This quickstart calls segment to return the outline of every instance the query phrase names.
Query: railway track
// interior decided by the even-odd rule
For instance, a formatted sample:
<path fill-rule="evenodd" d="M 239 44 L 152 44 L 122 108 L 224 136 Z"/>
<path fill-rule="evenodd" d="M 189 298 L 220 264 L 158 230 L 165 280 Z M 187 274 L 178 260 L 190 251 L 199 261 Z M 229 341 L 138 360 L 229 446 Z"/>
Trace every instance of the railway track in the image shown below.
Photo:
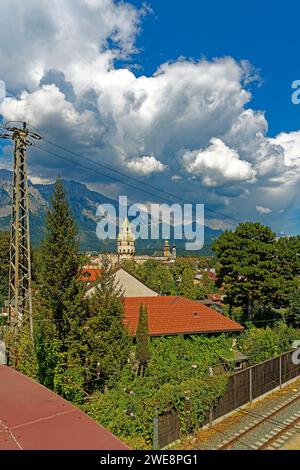
<path fill-rule="evenodd" d="M 289 423 L 285 425 L 285 427 L 278 432 L 273 435 L 274 436 L 269 437 L 267 441 L 262 444 L 257 450 L 274 450 L 278 447 L 284 443 L 284 441 L 300 430 L 300 418 L 298 415 L 298 417 L 294 419 Z"/>
<path fill-rule="evenodd" d="M 274 419 L 276 416 L 293 405 L 298 402 L 300 403 L 300 393 L 298 392 L 296 396 L 287 400 L 283 405 L 278 406 L 271 412 L 261 416 L 253 414 L 253 422 L 245 428 L 238 432 L 233 436 L 225 441 L 222 445 L 217 448 L 217 450 L 229 450 L 238 444 L 242 444 L 245 437 L 258 430 L 258 428 L 268 423 L 274 424 L 271 432 L 266 433 L 263 438 L 256 440 L 254 444 L 248 447 L 257 450 L 274 449 L 278 447 L 293 434 L 300 431 L 300 407 L 299 412 L 293 413 L 291 417 L 280 422 Z"/>

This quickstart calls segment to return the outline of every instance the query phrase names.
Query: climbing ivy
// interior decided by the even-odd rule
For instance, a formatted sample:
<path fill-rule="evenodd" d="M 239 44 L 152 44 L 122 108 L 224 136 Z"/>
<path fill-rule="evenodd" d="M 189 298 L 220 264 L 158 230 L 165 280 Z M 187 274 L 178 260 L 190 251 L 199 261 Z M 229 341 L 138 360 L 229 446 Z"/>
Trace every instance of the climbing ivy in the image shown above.
<path fill-rule="evenodd" d="M 220 354 L 228 352 L 232 344 L 232 338 L 228 335 L 222 335 L 218 337 L 193 337 L 189 338 L 177 337 L 152 339 L 150 346 L 150 360 L 144 376 L 138 376 L 134 373 L 130 364 L 124 368 L 118 386 L 106 393 L 97 392 L 83 405 L 83 409 L 93 418 L 109 429 L 132 447 L 140 449 L 151 448 L 152 442 L 154 417 L 174 408 L 178 413 L 181 425 L 181 431 L 184 435 L 200 427 L 204 422 L 209 410 L 223 394 L 226 387 L 227 379 L 226 375 L 213 377 L 209 376 L 209 366 L 218 363 Z"/>

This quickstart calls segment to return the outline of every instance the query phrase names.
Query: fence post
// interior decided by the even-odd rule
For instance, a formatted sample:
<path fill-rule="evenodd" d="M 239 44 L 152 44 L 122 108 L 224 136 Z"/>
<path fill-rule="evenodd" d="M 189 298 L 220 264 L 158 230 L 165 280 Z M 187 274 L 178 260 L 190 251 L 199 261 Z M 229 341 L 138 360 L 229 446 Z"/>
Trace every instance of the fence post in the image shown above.
<path fill-rule="evenodd" d="M 158 436 L 158 416 L 156 416 L 154 417 L 153 426 L 153 448 L 154 450 L 158 450 L 159 449 Z"/>
<path fill-rule="evenodd" d="M 249 399 L 250 403 L 252 402 L 253 398 L 253 391 L 252 374 L 252 367 L 250 367 L 249 372 Z"/>
<path fill-rule="evenodd" d="M 282 387 L 282 355 L 280 355 L 279 360 L 279 386 L 281 390 Z"/>

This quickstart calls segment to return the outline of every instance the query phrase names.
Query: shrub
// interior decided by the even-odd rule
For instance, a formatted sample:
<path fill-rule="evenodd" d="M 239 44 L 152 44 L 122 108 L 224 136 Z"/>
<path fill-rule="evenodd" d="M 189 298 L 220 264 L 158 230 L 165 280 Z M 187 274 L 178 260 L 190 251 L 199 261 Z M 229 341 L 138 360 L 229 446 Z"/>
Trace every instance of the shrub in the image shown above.
<path fill-rule="evenodd" d="M 292 349 L 292 342 L 296 339 L 300 339 L 300 330 L 296 330 L 288 326 L 283 322 L 278 322 L 273 329 L 269 327 L 261 328 L 251 327 L 242 334 L 239 339 L 238 345 L 242 352 L 248 355 L 252 364 L 258 363 L 276 356 L 288 351 Z"/>

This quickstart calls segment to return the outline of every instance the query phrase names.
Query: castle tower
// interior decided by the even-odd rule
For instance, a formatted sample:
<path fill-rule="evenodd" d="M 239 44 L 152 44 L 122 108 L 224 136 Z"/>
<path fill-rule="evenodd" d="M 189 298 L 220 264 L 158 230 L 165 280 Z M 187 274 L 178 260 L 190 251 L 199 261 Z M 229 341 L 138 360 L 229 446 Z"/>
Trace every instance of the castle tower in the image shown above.
<path fill-rule="evenodd" d="M 119 260 L 125 259 L 129 259 L 134 258 L 135 252 L 135 238 L 131 230 L 131 225 L 127 217 L 123 222 L 117 240 L 117 252 Z"/>
<path fill-rule="evenodd" d="M 164 245 L 164 258 L 169 258 L 170 256 L 170 248 L 168 240 L 165 240 Z"/>

